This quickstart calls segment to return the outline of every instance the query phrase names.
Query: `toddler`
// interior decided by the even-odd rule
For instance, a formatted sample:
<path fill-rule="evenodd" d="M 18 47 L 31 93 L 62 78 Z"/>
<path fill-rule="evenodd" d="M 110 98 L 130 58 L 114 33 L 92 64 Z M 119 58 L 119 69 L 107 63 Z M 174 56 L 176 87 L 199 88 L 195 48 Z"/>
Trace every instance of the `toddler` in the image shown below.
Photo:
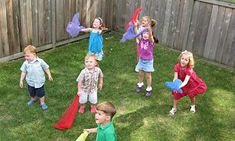
<path fill-rule="evenodd" d="M 38 58 L 36 54 L 36 49 L 34 46 L 30 45 L 28 45 L 24 50 L 25 61 L 24 62 L 20 69 L 21 71 L 20 82 L 19 84 L 22 89 L 23 87 L 23 81 L 25 78 L 26 76 L 26 81 L 28 86 L 28 90 L 31 97 L 31 99 L 26 103 L 30 106 L 34 104 L 37 99 L 38 96 L 40 100 L 40 105 L 43 110 L 49 109 L 45 102 L 45 95 L 44 86 L 45 80 L 44 71 L 47 73 L 48 77 L 48 78 L 51 82 L 53 79 L 50 72 L 48 64 L 42 59 Z"/>
<path fill-rule="evenodd" d="M 85 111 L 85 103 L 86 105 L 88 98 L 91 105 L 91 112 L 94 113 L 96 112 L 97 94 L 97 84 L 100 91 L 101 90 L 103 85 L 103 74 L 100 68 L 96 66 L 98 65 L 98 63 L 94 54 L 90 54 L 85 57 L 85 67 L 81 72 L 77 78 L 78 85 L 78 90 L 77 95 L 80 96 L 79 100 L 80 106 L 79 111 L 80 113 L 84 113 Z"/>

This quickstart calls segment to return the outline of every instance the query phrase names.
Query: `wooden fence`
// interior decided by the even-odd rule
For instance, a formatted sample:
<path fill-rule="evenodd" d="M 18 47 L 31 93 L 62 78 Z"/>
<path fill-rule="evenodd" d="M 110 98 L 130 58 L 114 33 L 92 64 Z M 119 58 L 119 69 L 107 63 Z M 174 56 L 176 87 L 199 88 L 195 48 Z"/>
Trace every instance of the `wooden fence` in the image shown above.
<path fill-rule="evenodd" d="M 192 51 L 195 55 L 202 56 L 210 60 L 235 68 L 235 4 L 221 2 L 214 0 L 143 0 L 139 1 L 135 0 L 126 0 L 124 1 L 118 1 L 115 6 L 117 7 L 116 18 L 116 23 L 120 28 L 124 28 L 124 26 L 130 18 L 132 14 L 137 7 L 142 7 L 141 16 L 146 15 L 150 16 L 152 18 L 157 19 L 158 23 L 157 27 L 155 28 L 154 32 L 160 40 L 160 43 L 167 45 L 170 47 L 181 51 L 186 50 Z"/>
<path fill-rule="evenodd" d="M 32 44 L 37 47 L 37 50 L 40 51 L 58 46 L 62 44 L 77 40 L 87 36 L 81 36 L 78 38 L 71 39 L 68 35 L 65 30 L 68 23 L 76 12 L 80 12 L 80 21 L 82 25 L 89 27 L 96 16 L 102 17 L 107 26 L 111 29 L 113 22 L 113 0 L 0 0 L 0 62 L 5 61 L 21 57 L 23 48 L 28 44 Z"/>
<path fill-rule="evenodd" d="M 79 38 L 71 39 L 65 31 L 67 24 L 72 18 L 72 17 L 77 11 L 80 12 L 80 20 L 83 25 L 90 26 L 90 25 L 95 16 L 101 16 L 109 28 L 124 29 L 124 27 L 137 7 L 142 7 L 142 11 L 140 16 L 147 15 L 152 18 L 157 19 L 158 23 L 157 28 L 154 29 L 154 32 L 160 40 L 160 43 L 167 45 L 171 48 L 179 50 L 187 50 L 191 51 L 196 55 L 201 56 L 219 63 L 235 68 L 235 4 L 231 4 L 214 0 L 0 0 L 0 61 L 4 61 L 16 58 L 22 56 L 22 50 L 27 44 L 32 44 L 38 47 L 38 50 L 42 50 L 50 48 L 69 42 L 77 40 Z"/>

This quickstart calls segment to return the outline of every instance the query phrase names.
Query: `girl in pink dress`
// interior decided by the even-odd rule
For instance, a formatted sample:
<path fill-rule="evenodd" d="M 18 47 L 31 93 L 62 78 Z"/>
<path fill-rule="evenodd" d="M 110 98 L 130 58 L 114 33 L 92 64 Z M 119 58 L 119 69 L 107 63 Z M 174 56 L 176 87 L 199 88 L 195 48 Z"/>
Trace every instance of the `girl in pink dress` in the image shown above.
<path fill-rule="evenodd" d="M 176 91 L 173 91 L 172 94 L 174 96 L 174 100 L 173 107 L 169 112 L 170 115 L 174 115 L 176 113 L 177 109 L 177 103 L 182 97 L 187 96 L 189 97 L 192 103 L 190 110 L 190 111 L 194 113 L 196 111 L 195 108 L 196 95 L 198 94 L 202 94 L 206 91 L 207 87 L 205 83 L 197 76 L 193 69 L 194 65 L 194 61 L 193 54 L 190 52 L 186 50 L 182 52 L 178 58 L 178 62 L 174 67 L 174 77 L 173 81 L 177 80 L 175 79 L 180 79 L 183 83 L 181 84 L 179 88 L 183 89 L 183 93 L 180 93 Z"/>

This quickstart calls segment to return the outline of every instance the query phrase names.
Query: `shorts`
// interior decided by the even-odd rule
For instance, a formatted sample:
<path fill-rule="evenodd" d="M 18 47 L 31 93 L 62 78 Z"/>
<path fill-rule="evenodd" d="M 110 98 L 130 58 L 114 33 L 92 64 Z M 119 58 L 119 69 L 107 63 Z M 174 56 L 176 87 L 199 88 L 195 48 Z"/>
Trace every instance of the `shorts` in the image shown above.
<path fill-rule="evenodd" d="M 147 60 L 139 59 L 138 64 L 136 66 L 135 71 L 138 72 L 140 71 L 138 70 L 141 70 L 145 72 L 154 72 L 153 63 L 153 59 L 151 60 Z"/>
<path fill-rule="evenodd" d="M 44 84 L 42 87 L 38 88 L 33 87 L 29 85 L 28 86 L 28 90 L 31 97 L 35 97 L 36 96 L 40 98 L 44 96 L 45 96 Z"/>
<path fill-rule="evenodd" d="M 87 103 L 88 99 L 91 104 L 96 104 L 97 102 L 97 91 L 95 91 L 91 93 L 82 91 L 80 94 L 79 98 L 79 102 L 80 104 L 84 104 Z"/>

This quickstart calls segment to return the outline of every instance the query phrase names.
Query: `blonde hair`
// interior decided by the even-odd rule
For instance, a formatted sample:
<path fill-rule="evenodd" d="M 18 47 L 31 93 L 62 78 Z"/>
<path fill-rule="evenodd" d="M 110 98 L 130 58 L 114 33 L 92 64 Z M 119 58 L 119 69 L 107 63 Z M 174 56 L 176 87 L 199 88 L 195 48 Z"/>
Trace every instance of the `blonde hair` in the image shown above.
<path fill-rule="evenodd" d="M 102 111 L 106 114 L 106 115 L 111 116 L 111 120 L 116 113 L 116 109 L 114 105 L 110 102 L 103 102 L 97 105 L 97 110 Z"/>
<path fill-rule="evenodd" d="M 190 52 L 186 50 L 182 52 L 181 53 L 178 58 L 178 63 L 180 63 L 181 59 L 181 58 L 183 55 L 187 55 L 189 58 L 189 62 L 187 66 L 187 67 L 194 68 L 195 62 L 194 61 L 193 54 Z"/>
<path fill-rule="evenodd" d="M 158 22 L 154 19 L 150 19 L 150 17 L 148 16 L 143 16 L 142 19 L 145 18 L 146 18 L 151 27 L 154 27 L 157 23 Z"/>
<path fill-rule="evenodd" d="M 96 66 L 99 67 L 99 62 L 96 56 L 94 55 L 96 54 L 90 54 L 85 57 L 85 61 L 89 58 L 93 58 L 96 62 Z"/>
<path fill-rule="evenodd" d="M 33 45 L 28 45 L 28 46 L 24 48 L 23 52 L 25 53 L 29 51 L 31 53 L 35 53 L 36 55 L 36 47 L 32 46 Z"/>

